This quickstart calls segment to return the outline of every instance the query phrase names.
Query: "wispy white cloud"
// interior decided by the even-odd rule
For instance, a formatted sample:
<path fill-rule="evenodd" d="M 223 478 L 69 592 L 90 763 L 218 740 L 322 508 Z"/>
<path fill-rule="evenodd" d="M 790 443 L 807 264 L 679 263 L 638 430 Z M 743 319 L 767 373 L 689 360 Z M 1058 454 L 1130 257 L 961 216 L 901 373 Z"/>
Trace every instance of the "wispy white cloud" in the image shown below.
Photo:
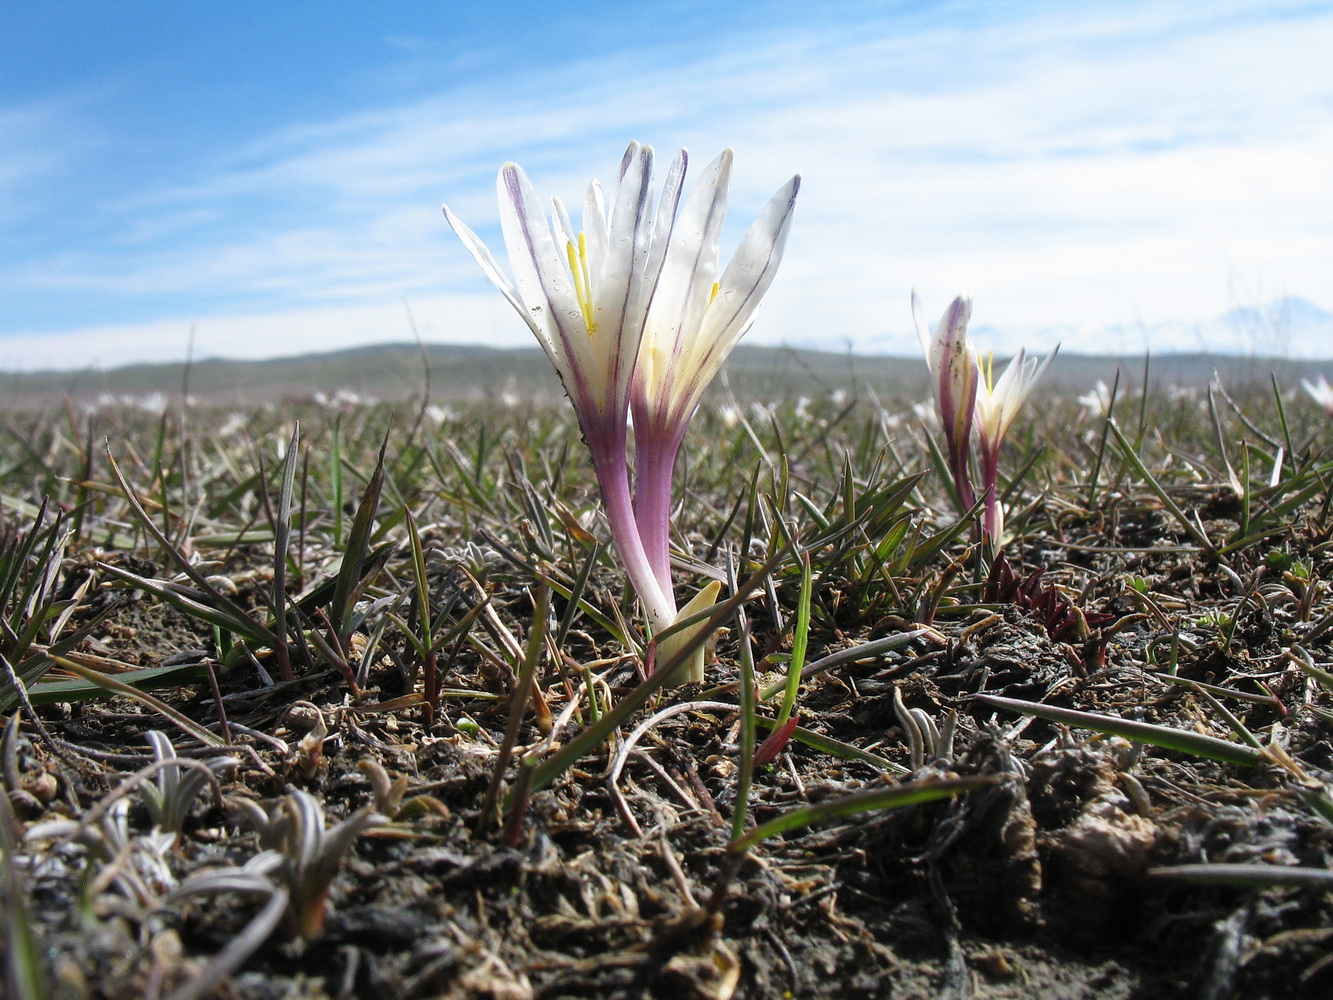
<path fill-rule="evenodd" d="M 412 343 L 415 329 L 426 342 L 468 344 L 481 343 L 495 347 L 525 347 L 531 344 L 530 333 L 513 329 L 511 309 L 491 295 L 430 295 L 417 299 L 350 305 L 342 304 L 269 312 L 230 315 L 220 313 L 201 318 L 184 315 L 146 323 L 104 324 L 49 332 L 17 334 L 0 338 L 0 370 L 23 371 L 108 368 L 144 360 L 171 361 L 216 357 L 255 359 L 296 355 L 313 351 L 329 351 L 379 342 Z"/>
<path fill-rule="evenodd" d="M 432 329 L 463 330 L 486 287 L 437 215 L 441 199 L 498 245 L 493 177 L 503 160 L 521 161 L 542 190 L 579 204 L 588 176 L 610 178 L 625 140 L 635 137 L 667 150 L 684 143 L 706 158 L 726 144 L 737 148 L 733 215 L 735 236 L 770 192 L 794 170 L 806 177 L 787 260 L 752 337 L 805 343 L 886 342 L 910 329 L 909 289 L 942 303 L 961 290 L 976 296 L 978 319 L 1014 331 L 1212 316 L 1232 305 L 1235 285 L 1320 298 L 1333 252 L 1333 203 L 1325 194 L 1333 166 L 1333 84 L 1323 54 L 1333 49 L 1333 10 L 1239 2 L 1207 5 L 1116 4 L 1093 9 L 955 6 L 941 14 L 761 33 L 750 45 L 724 44 L 702 54 L 644 45 L 552 67 L 495 66 L 476 79 L 410 102 L 313 121 L 259 135 L 172 183 L 97 203 L 109 235 L 100 242 L 13 261 L 0 277 L 0 291 L 21 305 L 0 348 L 17 361 L 54 329 L 133 357 L 169 349 L 186 316 L 217 323 L 237 336 L 245 324 L 283 330 L 284 346 L 330 326 L 371 339 L 401 339 L 401 300 L 429 302 Z M 82 292 L 125 322 L 42 320 L 40 296 Z M 416 65 L 439 57 L 431 45 L 405 38 L 396 49 Z M 518 323 L 491 318 L 509 339 L 522 339 Z M 320 333 L 307 346 L 328 346 Z"/>

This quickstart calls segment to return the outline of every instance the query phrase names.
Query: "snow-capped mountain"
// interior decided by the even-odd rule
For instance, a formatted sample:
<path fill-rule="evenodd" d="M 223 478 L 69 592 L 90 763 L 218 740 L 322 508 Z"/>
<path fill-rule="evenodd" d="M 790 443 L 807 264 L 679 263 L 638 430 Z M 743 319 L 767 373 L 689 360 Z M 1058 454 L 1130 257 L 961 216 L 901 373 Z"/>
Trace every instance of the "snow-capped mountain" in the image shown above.
<path fill-rule="evenodd" d="M 1187 353 L 1266 356 L 1280 358 L 1333 359 L 1333 313 L 1304 298 L 1288 296 L 1255 306 L 1241 306 L 1209 319 L 1163 321 L 1152 323 L 1119 323 L 1096 327 L 1071 323 L 1029 328 L 1004 328 L 980 322 L 969 330 L 978 348 L 1008 356 L 1023 346 L 1030 353 L 1044 353 L 1059 343 L 1064 351 L 1085 354 L 1139 355 L 1149 350 L 1152 354 Z M 854 339 L 849 346 L 860 354 L 911 355 L 920 351 L 914 331 L 906 329 Z M 790 346 L 829 350 L 828 342 L 800 341 Z"/>

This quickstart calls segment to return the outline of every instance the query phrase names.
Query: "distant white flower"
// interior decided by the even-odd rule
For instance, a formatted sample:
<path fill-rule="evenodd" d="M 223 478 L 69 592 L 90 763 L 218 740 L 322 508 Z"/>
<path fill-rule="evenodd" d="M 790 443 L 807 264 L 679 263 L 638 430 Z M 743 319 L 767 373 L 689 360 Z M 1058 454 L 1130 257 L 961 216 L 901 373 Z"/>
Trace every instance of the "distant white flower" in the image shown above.
<path fill-rule="evenodd" d="M 1323 373 L 1319 373 L 1315 382 L 1302 379 L 1302 386 L 1310 395 L 1325 411 L 1333 419 L 1333 390 Z"/>
<path fill-rule="evenodd" d="M 1104 415 L 1109 411 L 1111 403 L 1111 390 L 1103 380 L 1098 379 L 1092 389 L 1088 392 L 1078 396 L 1077 401 L 1089 418 L 1096 418 Z"/>
<path fill-rule="evenodd" d="M 225 421 L 216 433 L 219 438 L 228 438 L 239 435 L 248 426 L 248 416 L 244 413 L 237 410 L 228 415 Z"/>
<path fill-rule="evenodd" d="M 940 416 L 934 398 L 913 403 L 911 409 L 914 418 L 921 423 L 933 427 L 940 427 Z"/>
<path fill-rule="evenodd" d="M 364 396 L 350 388 L 344 387 L 338 389 L 331 395 L 319 391 L 313 392 L 312 399 L 315 403 L 323 408 L 333 410 L 339 410 L 350 413 L 359 407 L 375 405 L 376 400 L 368 396 Z"/>
<path fill-rule="evenodd" d="M 757 401 L 752 401 L 750 404 L 751 418 L 758 423 L 771 423 L 775 416 L 776 403 L 764 403 Z"/>

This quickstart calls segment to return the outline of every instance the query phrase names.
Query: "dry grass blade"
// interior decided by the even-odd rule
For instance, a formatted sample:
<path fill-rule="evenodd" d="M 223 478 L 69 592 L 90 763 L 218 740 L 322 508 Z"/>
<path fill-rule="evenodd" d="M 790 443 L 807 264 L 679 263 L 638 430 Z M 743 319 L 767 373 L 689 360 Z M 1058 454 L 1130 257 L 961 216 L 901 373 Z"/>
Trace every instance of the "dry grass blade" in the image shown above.
<path fill-rule="evenodd" d="M 1208 863 L 1200 864 L 1168 866 L 1148 869 L 1148 876 L 1187 881 L 1205 885 L 1221 885 L 1242 888 L 1260 889 L 1277 887 L 1296 888 L 1309 888 L 1324 891 L 1333 890 L 1333 870 L 1269 864 L 1246 864 Z"/>
<path fill-rule="evenodd" d="M 57 665 L 106 691 L 126 696 L 148 707 L 177 725 L 184 731 L 207 745 L 219 747 L 226 745 L 223 740 L 166 703 L 143 691 L 114 677 L 99 672 L 62 656 L 52 656 L 53 660 Z"/>
<path fill-rule="evenodd" d="M 274 884 L 260 873 L 223 872 L 203 872 L 189 879 L 174 891 L 169 898 L 174 901 L 192 895 L 236 892 L 268 896 L 265 904 L 250 922 L 189 981 L 171 994 L 167 1000 L 199 1000 L 219 989 L 228 977 L 243 965 L 272 935 L 279 925 L 288 907 L 289 894 L 286 888 Z"/>
<path fill-rule="evenodd" d="M 5 970 L 6 994 L 17 1000 L 46 1000 L 52 995 L 43 951 L 32 915 L 25 881 L 16 864 L 19 826 L 6 788 L 0 788 L 0 867 L 0 902 L 4 907 L 7 943 L 5 950 Z M 18 725 L 18 716 L 14 715 L 8 723 L 4 739 L 10 740 Z"/>
<path fill-rule="evenodd" d="M 1250 997 L 1327 993 L 1327 755 L 1333 695 L 1333 479 L 1326 412 L 1296 394 L 1294 367 L 1257 392 L 1233 379 L 1234 400 L 1172 381 L 1175 359 L 1116 387 L 1120 438 L 1100 396 L 1073 398 L 1113 369 L 1075 358 L 1015 425 L 995 478 L 1008 513 L 1002 558 L 972 539 L 976 506 L 960 520 L 918 429 L 919 368 L 781 351 L 763 374 L 700 406 L 684 450 L 670 540 L 672 583 L 680 595 L 718 579 L 732 597 L 695 621 L 700 637 L 717 628 L 707 685 L 667 694 L 650 668 L 666 647 L 644 640 L 623 575 L 596 539 L 607 534 L 575 420 L 560 408 L 559 385 L 529 393 L 519 354 L 433 361 L 438 405 L 371 400 L 330 386 L 310 400 L 288 379 L 274 407 L 191 402 L 179 415 L 79 397 L 0 422 L 0 667 L 0 700 L 26 692 L 35 725 L 7 726 L 0 761 L 10 805 L 7 951 L 63 989 L 79 967 L 89 996 L 251 995 L 780 996 L 835 1000 L 850 993 L 1202 996 L 1206 980 Z M 492 779 L 506 822 L 476 833 Z M 359 353 L 340 370 L 344 388 L 371 376 Z M 245 761 L 215 807 L 225 753 Z M 785 926 L 749 918 L 790 897 Z M 1181 868 L 1204 859 L 1269 861 L 1266 866 Z M 224 710 L 238 744 L 213 750 Z M 1012 569 L 1014 587 L 988 586 L 999 565 Z M 1226 976 L 1213 958 L 1226 924 Z"/>

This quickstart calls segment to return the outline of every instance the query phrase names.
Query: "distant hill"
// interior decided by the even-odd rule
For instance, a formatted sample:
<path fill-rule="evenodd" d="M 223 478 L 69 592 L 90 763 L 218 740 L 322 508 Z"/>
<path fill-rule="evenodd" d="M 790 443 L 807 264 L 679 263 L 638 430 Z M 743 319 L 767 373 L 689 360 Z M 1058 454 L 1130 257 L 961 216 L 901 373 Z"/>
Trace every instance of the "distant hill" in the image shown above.
<path fill-rule="evenodd" d="M 29 408 L 66 400 L 84 404 L 105 396 L 141 399 L 157 394 L 176 399 L 185 390 L 201 402 L 228 406 L 311 399 L 318 392 L 330 396 L 341 390 L 377 400 L 420 399 L 428 380 L 431 401 L 453 403 L 498 399 L 506 394 L 555 399 L 562 393 L 557 378 L 540 349 L 497 349 L 478 345 L 390 344 L 259 361 L 205 359 L 186 367 L 183 363 L 138 364 L 105 370 L 0 373 L 0 407 Z M 767 399 L 867 387 L 883 398 L 924 398 L 929 390 L 922 358 L 826 352 L 796 348 L 740 345 L 726 366 L 727 386 L 741 398 Z M 1153 386 L 1204 386 L 1216 370 L 1231 389 L 1267 381 L 1271 373 L 1290 386 L 1320 370 L 1333 377 L 1333 363 L 1228 355 L 1172 354 L 1151 358 L 1148 377 Z M 1123 386 L 1137 389 L 1143 381 L 1145 359 L 1060 353 L 1043 383 L 1047 390 L 1084 393 L 1100 379 L 1110 384 L 1120 368 Z"/>

